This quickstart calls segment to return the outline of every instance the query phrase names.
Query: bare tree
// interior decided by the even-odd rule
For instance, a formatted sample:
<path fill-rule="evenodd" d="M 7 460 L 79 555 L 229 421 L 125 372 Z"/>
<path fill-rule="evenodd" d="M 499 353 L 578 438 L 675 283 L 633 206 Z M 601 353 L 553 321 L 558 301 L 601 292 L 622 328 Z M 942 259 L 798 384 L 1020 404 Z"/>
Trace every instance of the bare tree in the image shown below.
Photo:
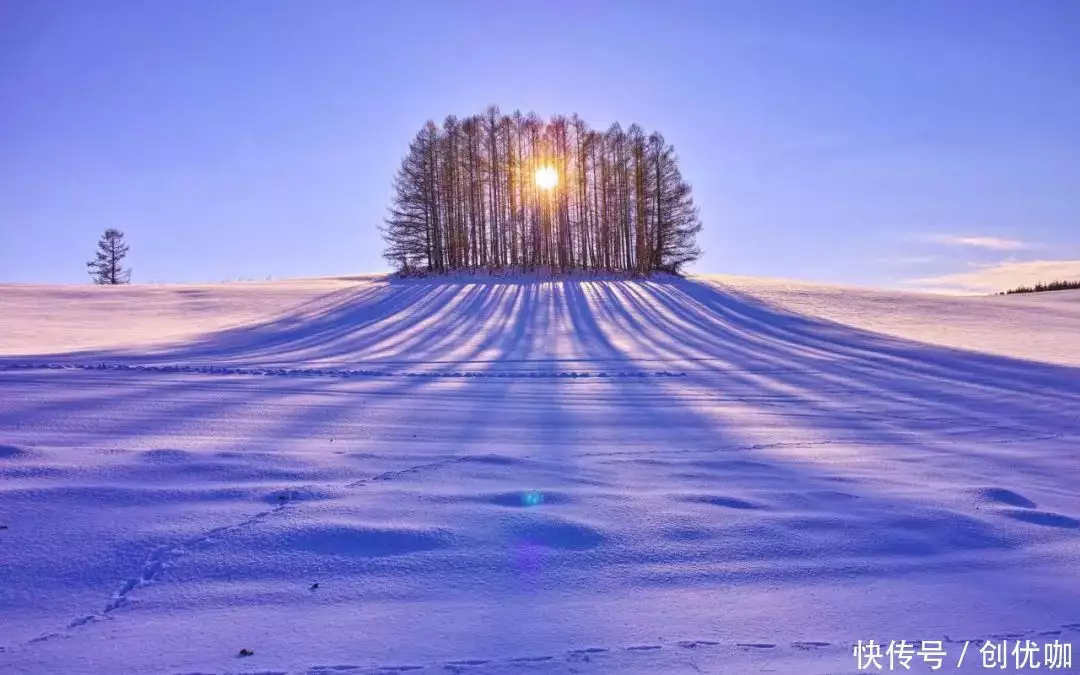
<path fill-rule="evenodd" d="M 87 262 L 88 271 L 95 284 L 102 285 L 117 285 L 129 283 L 131 270 L 122 266 L 122 261 L 127 255 L 129 248 L 124 242 L 124 233 L 117 229 L 109 228 L 103 234 L 98 243 L 98 248 L 94 260 Z"/>

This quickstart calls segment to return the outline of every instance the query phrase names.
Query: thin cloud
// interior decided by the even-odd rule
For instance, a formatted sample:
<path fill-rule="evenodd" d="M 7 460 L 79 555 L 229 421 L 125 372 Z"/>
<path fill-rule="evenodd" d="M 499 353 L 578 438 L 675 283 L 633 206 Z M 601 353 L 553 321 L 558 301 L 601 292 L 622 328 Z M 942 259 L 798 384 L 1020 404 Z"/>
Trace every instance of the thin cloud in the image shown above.
<path fill-rule="evenodd" d="M 972 271 L 908 280 L 906 284 L 912 286 L 919 286 L 921 290 L 941 293 L 964 294 L 995 293 L 1020 286 L 1063 280 L 1080 280 L 1080 260 L 1038 260 L 1036 261 L 1005 261 L 994 264 L 976 266 Z"/>
<path fill-rule="evenodd" d="M 941 261 L 941 256 L 928 255 L 926 256 L 904 256 L 886 257 L 878 258 L 877 261 L 881 263 L 897 265 L 924 265 Z"/>
<path fill-rule="evenodd" d="M 943 234 L 933 234 L 924 236 L 925 241 L 954 246 L 963 246 L 993 250 L 1022 250 L 1040 248 L 1040 245 L 1012 239 L 988 236 L 970 236 Z"/>

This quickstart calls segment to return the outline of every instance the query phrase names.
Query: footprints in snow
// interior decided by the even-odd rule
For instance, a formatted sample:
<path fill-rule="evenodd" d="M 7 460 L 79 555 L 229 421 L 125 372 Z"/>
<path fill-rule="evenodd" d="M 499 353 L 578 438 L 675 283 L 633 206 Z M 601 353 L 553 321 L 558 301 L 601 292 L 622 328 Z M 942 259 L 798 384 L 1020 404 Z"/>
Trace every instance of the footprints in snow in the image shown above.
<path fill-rule="evenodd" d="M 622 653 L 629 656 L 636 655 L 640 658 L 667 649 L 705 649 L 720 646 L 724 643 L 713 640 L 700 639 L 678 641 L 668 647 L 662 644 L 644 644 L 612 648 L 598 647 L 588 647 L 570 650 L 558 655 L 528 655 L 495 659 L 463 659 L 423 665 L 389 666 L 365 666 L 350 664 L 314 666 L 308 669 L 306 675 L 329 675 L 359 671 L 370 673 L 388 673 L 421 670 L 428 672 L 467 672 L 470 668 L 491 667 L 506 667 L 535 665 L 562 661 L 568 663 L 591 663 L 593 659 L 601 659 Z M 791 647 L 805 651 L 835 646 L 827 642 L 808 641 L 790 643 Z M 758 650 L 778 648 L 776 644 L 747 642 L 728 645 L 738 648 Z"/>
<path fill-rule="evenodd" d="M 466 455 L 413 466 L 402 469 L 387 471 L 368 478 L 364 478 L 347 484 L 346 487 L 350 488 L 361 487 L 373 482 L 377 482 L 395 479 L 404 476 L 432 469 L 468 461 L 481 461 L 481 457 Z"/>
<path fill-rule="evenodd" d="M 567 654 L 570 656 L 585 656 L 605 653 L 609 651 L 608 649 L 599 647 L 588 647 L 586 648 L 572 650 Z"/>
<path fill-rule="evenodd" d="M 804 650 L 804 651 L 823 648 L 830 647 L 832 643 L 816 641 L 806 641 L 802 642 L 792 642 L 791 646 L 797 649 Z"/>

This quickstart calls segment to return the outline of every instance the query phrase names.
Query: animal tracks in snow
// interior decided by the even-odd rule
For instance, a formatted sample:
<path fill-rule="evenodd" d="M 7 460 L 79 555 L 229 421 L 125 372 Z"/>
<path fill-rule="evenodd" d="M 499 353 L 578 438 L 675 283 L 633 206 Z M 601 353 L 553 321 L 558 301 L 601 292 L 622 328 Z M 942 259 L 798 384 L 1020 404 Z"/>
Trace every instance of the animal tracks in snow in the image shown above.
<path fill-rule="evenodd" d="M 835 642 L 808 640 L 779 643 L 748 641 L 731 642 L 708 639 L 683 639 L 663 642 L 609 647 L 593 646 L 568 650 L 557 654 L 529 654 L 499 658 L 467 658 L 421 664 L 393 665 L 349 664 L 317 665 L 296 673 L 307 675 L 334 675 L 340 673 L 359 673 L 368 674 L 410 672 L 424 673 L 513 672 L 528 672 L 535 666 L 564 664 L 567 669 L 585 664 L 595 665 L 599 672 L 617 672 L 619 659 L 628 659 L 627 663 L 637 663 L 654 655 L 673 652 L 679 653 L 692 650 L 703 653 L 712 651 L 717 658 L 724 658 L 723 654 L 796 650 L 801 653 L 814 652 L 825 653 L 831 651 L 845 658 L 854 646 L 855 642 Z M 1061 635 L 1065 631 L 1080 632 L 1080 623 L 1068 623 L 1055 628 L 1031 633 L 1008 633 L 1010 640 Z M 1002 639 L 999 635 L 980 638 L 970 638 L 966 640 L 975 646 L 986 639 Z M 950 644 L 962 644 L 966 641 L 943 636 L 943 642 Z"/>
<path fill-rule="evenodd" d="M 479 460 L 478 456 L 470 455 L 466 455 L 408 467 L 403 469 L 391 470 L 369 477 L 360 479 L 347 484 L 345 487 L 350 488 L 361 487 L 370 483 L 391 480 L 399 477 L 463 462 Z"/>
<path fill-rule="evenodd" d="M 642 644 L 622 646 L 612 648 L 595 646 L 568 650 L 559 654 L 536 654 L 506 657 L 499 659 L 463 659 L 425 664 L 421 666 L 404 666 L 422 672 L 467 672 L 472 669 L 480 669 L 485 672 L 528 671 L 530 667 L 545 664 L 590 664 L 595 660 L 613 667 L 612 661 L 622 657 L 638 660 L 662 651 L 704 649 L 721 647 L 736 648 L 744 645 L 737 643 L 725 643 L 715 640 L 698 639 L 675 641 L 669 645 L 659 644 Z M 395 672 L 403 666 L 389 666 L 340 664 L 314 666 L 305 671 L 305 675 L 332 675 L 336 673 L 374 673 Z M 804 643 L 792 643 L 792 648 L 801 645 L 833 646 L 825 642 L 808 642 Z"/>
<path fill-rule="evenodd" d="M 110 618 L 110 614 L 124 605 L 132 592 L 155 581 L 168 566 L 187 552 L 214 542 L 217 538 L 243 529 L 302 502 L 303 487 L 283 491 L 277 490 L 267 495 L 265 499 L 278 502 L 273 507 L 259 512 L 241 521 L 216 528 L 177 543 L 158 546 L 147 557 L 138 574 L 123 580 L 100 612 L 80 616 L 70 621 L 66 628 L 70 630 L 103 619 Z M 352 489 L 362 487 L 373 482 L 385 481 L 452 464 L 469 461 L 484 461 L 485 457 L 466 455 L 385 472 L 345 484 L 343 488 Z M 30 640 L 28 644 L 38 643 L 65 636 L 61 631 L 41 635 Z"/>
<path fill-rule="evenodd" d="M 258 513 L 239 522 L 216 528 L 197 536 L 169 545 L 158 546 L 148 555 L 138 574 L 123 580 L 100 612 L 81 616 L 69 622 L 67 629 L 74 629 L 92 622 L 108 618 L 110 614 L 121 607 L 127 602 L 129 594 L 138 589 L 155 581 L 171 562 L 180 557 L 189 550 L 194 549 L 212 542 L 219 536 L 228 534 L 262 520 L 280 511 L 290 505 L 286 500 L 275 507 Z M 62 633 L 50 633 L 33 638 L 30 643 L 42 642 L 65 635 Z"/>

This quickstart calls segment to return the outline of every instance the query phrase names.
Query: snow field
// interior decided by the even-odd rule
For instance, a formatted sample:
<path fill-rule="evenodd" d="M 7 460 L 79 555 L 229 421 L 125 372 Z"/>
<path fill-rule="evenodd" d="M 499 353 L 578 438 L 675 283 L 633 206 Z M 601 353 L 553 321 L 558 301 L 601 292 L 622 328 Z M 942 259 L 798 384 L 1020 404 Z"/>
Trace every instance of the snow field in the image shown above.
<path fill-rule="evenodd" d="M 1080 374 L 1066 345 L 1080 327 L 1069 292 L 1050 303 L 1041 298 L 936 298 L 861 290 L 855 293 L 740 280 L 397 282 L 371 278 L 202 287 L 202 331 L 183 329 L 183 289 L 132 287 L 110 324 L 97 326 L 105 296 L 45 287 L 0 292 L 1 313 L 16 326 L 0 345 L 0 671 L 23 673 L 449 673 L 857 672 L 851 648 L 857 640 L 943 640 L 953 659 L 966 639 L 1080 639 L 1076 571 L 1080 555 Z M 969 318 L 918 341 L 948 310 Z"/>

